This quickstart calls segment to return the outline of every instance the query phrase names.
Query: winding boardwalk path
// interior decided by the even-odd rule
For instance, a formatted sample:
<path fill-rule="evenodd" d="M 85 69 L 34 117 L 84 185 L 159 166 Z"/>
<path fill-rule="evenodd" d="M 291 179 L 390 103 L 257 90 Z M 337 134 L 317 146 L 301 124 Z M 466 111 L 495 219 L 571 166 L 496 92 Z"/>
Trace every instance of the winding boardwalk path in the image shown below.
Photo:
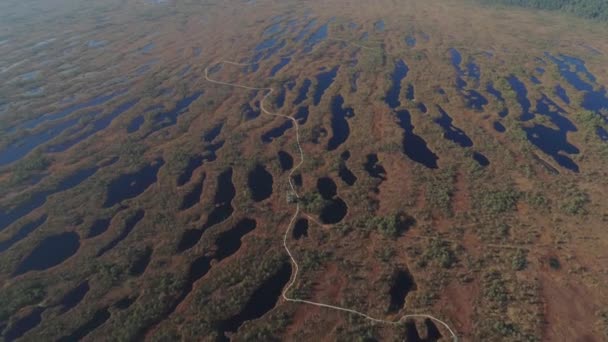
<path fill-rule="evenodd" d="M 302 299 L 290 297 L 288 293 L 295 283 L 297 279 L 299 271 L 299 265 L 288 246 L 288 237 L 296 219 L 300 216 L 301 210 L 299 200 L 300 196 L 297 191 L 293 183 L 292 177 L 295 172 L 300 169 L 305 160 L 305 155 L 301 146 L 300 140 L 299 125 L 297 120 L 290 116 L 272 112 L 265 107 L 265 101 L 275 90 L 270 87 L 255 87 L 234 83 L 223 82 L 218 80 L 212 79 L 209 75 L 209 68 L 223 64 L 243 67 L 252 65 L 252 63 L 240 63 L 223 59 L 206 67 L 204 71 L 204 76 L 207 81 L 215 84 L 256 91 L 268 91 L 260 102 L 260 108 L 263 114 L 268 116 L 279 117 L 292 121 L 295 127 L 297 146 L 299 151 L 300 159 L 299 163 L 292 169 L 288 175 L 288 179 L 291 190 L 287 196 L 295 196 L 296 200 L 296 209 L 285 231 L 283 238 L 283 246 L 290 258 L 295 271 L 294 271 L 290 281 L 283 291 L 282 296 L 285 301 L 289 302 L 306 304 L 315 306 L 344 312 L 359 316 L 376 324 L 397 325 L 401 324 L 406 320 L 412 318 L 422 318 L 429 319 L 443 326 L 451 334 L 453 341 L 457 342 L 458 338 L 456 334 L 447 323 L 429 314 L 406 314 L 397 320 L 387 320 L 373 317 L 365 313 L 355 310 L 339 306 Z M 378 49 L 364 46 L 345 40 L 333 38 L 329 38 L 328 41 L 338 41 L 353 45 L 368 50 L 380 50 Z"/>

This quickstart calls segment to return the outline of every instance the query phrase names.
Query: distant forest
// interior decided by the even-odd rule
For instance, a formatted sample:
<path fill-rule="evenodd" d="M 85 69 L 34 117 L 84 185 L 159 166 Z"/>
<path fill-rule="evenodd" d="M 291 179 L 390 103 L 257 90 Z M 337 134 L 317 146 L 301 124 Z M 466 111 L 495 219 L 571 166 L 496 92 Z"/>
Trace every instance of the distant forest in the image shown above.
<path fill-rule="evenodd" d="M 579 16 L 608 22 L 608 0 L 482 0 L 482 2 L 492 4 L 499 4 L 512 5 L 535 8 L 539 9 L 558 10 L 574 14 Z"/>

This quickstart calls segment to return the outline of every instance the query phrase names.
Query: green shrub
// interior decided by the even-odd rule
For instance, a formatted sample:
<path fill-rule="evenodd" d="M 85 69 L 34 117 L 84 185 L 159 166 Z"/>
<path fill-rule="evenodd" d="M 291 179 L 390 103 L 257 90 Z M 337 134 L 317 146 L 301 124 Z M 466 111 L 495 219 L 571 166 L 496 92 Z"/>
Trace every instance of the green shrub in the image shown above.
<path fill-rule="evenodd" d="M 454 190 L 454 181 L 455 173 L 453 169 L 449 168 L 439 173 L 429 177 L 423 178 L 422 180 L 426 185 L 426 192 L 425 194 L 428 205 L 432 208 L 440 210 L 449 215 L 451 214 L 451 201 Z"/>
<path fill-rule="evenodd" d="M 550 203 L 549 201 L 542 193 L 538 192 L 535 192 L 531 193 L 526 193 L 525 195 L 525 199 L 528 204 L 537 209 L 544 209 L 548 208 Z"/>
<path fill-rule="evenodd" d="M 448 269 L 452 267 L 457 261 L 456 255 L 450 247 L 447 241 L 435 239 L 430 242 L 430 244 L 423 254 L 421 258 L 417 264 L 421 267 L 425 267 L 429 262 L 433 261 L 442 267 Z"/>
<path fill-rule="evenodd" d="M 373 217 L 368 221 L 367 225 L 373 227 L 377 230 L 384 235 L 388 237 L 394 238 L 401 234 L 405 230 L 413 223 L 413 219 L 409 217 L 404 214 L 395 214 L 387 216 L 377 216 Z"/>
<path fill-rule="evenodd" d="M 478 204 L 481 209 L 491 214 L 497 214 L 506 212 L 514 210 L 518 199 L 519 195 L 516 191 L 512 190 L 506 190 L 502 191 L 494 191 L 484 192 L 478 200 Z"/>
<path fill-rule="evenodd" d="M 590 201 L 589 196 L 585 193 L 579 190 L 573 190 L 566 192 L 560 207 L 563 212 L 569 215 L 583 215 L 587 213 L 586 206 Z"/>
<path fill-rule="evenodd" d="M 608 311 L 604 311 L 600 313 L 601 322 L 602 328 L 603 326 L 603 331 L 606 337 L 608 338 Z"/>
<path fill-rule="evenodd" d="M 3 290 L 0 294 L 0 321 L 5 321 L 9 319 L 11 315 L 18 311 L 20 308 L 40 302 L 47 295 L 44 287 L 42 284 L 28 281 L 29 282 L 21 282 L 12 287 L 3 289 Z"/>
<path fill-rule="evenodd" d="M 191 156 L 186 152 L 182 150 L 178 150 L 176 151 L 172 151 L 168 159 L 167 164 L 167 169 L 170 174 L 175 175 L 179 173 L 186 168 L 191 158 Z"/>
<path fill-rule="evenodd" d="M 304 195 L 299 198 L 299 202 L 302 206 L 305 212 L 317 214 L 321 212 L 322 208 L 325 206 L 326 202 L 318 192 L 312 192 Z"/>
<path fill-rule="evenodd" d="M 483 284 L 483 293 L 485 298 L 501 306 L 503 306 L 507 304 L 509 297 L 505 283 L 501 275 L 498 271 L 492 271 L 484 275 Z"/>
<path fill-rule="evenodd" d="M 47 169 L 51 162 L 49 158 L 39 152 L 37 152 L 28 157 L 17 162 L 14 167 L 13 172 L 11 177 L 11 181 L 14 185 L 22 182 L 32 177 L 35 173 L 43 171 Z"/>
<path fill-rule="evenodd" d="M 509 336 L 513 336 L 517 334 L 518 330 L 513 323 L 509 323 L 502 321 L 498 321 L 496 322 L 495 322 L 492 328 L 493 331 L 500 336 L 506 337 Z"/>
<path fill-rule="evenodd" d="M 513 255 L 512 260 L 512 266 L 514 270 L 519 271 L 524 270 L 527 266 L 528 262 L 526 258 L 526 253 L 522 250 L 520 249 Z"/>

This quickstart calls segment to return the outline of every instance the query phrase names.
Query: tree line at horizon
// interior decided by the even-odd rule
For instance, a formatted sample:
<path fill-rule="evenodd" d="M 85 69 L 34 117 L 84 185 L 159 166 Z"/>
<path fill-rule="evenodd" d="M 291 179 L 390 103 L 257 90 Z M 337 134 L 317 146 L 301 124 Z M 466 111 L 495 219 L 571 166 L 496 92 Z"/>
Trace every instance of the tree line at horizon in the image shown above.
<path fill-rule="evenodd" d="M 493 4 L 512 5 L 539 9 L 556 10 L 573 14 L 581 17 L 599 20 L 602 21 L 608 21 L 608 1 L 604 0 L 482 0 L 483 3 Z"/>

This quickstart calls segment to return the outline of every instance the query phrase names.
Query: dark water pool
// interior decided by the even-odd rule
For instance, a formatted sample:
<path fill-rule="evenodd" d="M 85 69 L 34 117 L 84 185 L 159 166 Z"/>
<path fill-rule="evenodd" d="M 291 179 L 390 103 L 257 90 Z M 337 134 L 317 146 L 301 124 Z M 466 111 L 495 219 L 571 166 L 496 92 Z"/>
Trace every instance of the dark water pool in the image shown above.
<path fill-rule="evenodd" d="M 134 303 L 137 298 L 138 297 L 125 297 L 125 298 L 118 300 L 114 305 L 114 307 L 120 310 L 124 310 L 128 308 Z"/>
<path fill-rule="evenodd" d="M 69 335 L 63 337 L 58 340 L 58 342 L 69 342 L 78 341 L 82 339 L 91 332 L 96 329 L 103 324 L 109 319 L 111 315 L 107 308 L 103 308 L 103 309 L 96 311 L 92 318 Z"/>
<path fill-rule="evenodd" d="M 505 101 L 504 97 L 503 97 L 501 92 L 495 88 L 492 82 L 489 82 L 486 86 L 486 90 L 489 94 L 493 96 L 499 101 L 504 103 Z"/>
<path fill-rule="evenodd" d="M 224 125 L 224 123 L 222 122 L 217 124 L 203 134 L 203 141 L 209 143 L 216 139 L 218 137 L 221 132 Z"/>
<path fill-rule="evenodd" d="M 140 128 L 143 124 L 145 120 L 143 115 L 139 115 L 137 116 L 131 120 L 127 126 L 127 133 L 133 133 L 139 130 Z"/>
<path fill-rule="evenodd" d="M 261 139 L 263 143 L 267 144 L 282 136 L 289 129 L 293 127 L 293 123 L 292 120 L 285 119 L 283 123 L 281 125 L 274 128 L 262 134 Z"/>
<path fill-rule="evenodd" d="M 112 112 L 108 115 L 92 122 L 89 129 L 84 132 L 75 134 L 59 144 L 50 145 L 47 149 L 48 152 L 63 152 L 98 132 L 107 128 L 115 118 L 127 111 L 138 103 L 140 99 L 136 99 L 121 104 Z"/>
<path fill-rule="evenodd" d="M 585 109 L 596 112 L 604 118 L 604 120 L 608 120 L 608 116 L 599 112 L 602 110 L 608 110 L 608 97 L 607 90 L 603 87 L 597 91 L 587 92 L 584 96 L 582 105 Z"/>
<path fill-rule="evenodd" d="M 93 238 L 98 236 L 102 234 L 107 231 L 111 222 L 111 221 L 110 217 L 106 219 L 99 219 L 94 221 L 89 229 L 87 236 L 87 238 Z"/>
<path fill-rule="evenodd" d="M 401 91 L 401 84 L 402 80 L 406 77 L 409 71 L 409 68 L 406 63 L 402 60 L 397 60 L 395 63 L 395 67 L 391 76 L 392 84 L 386 94 L 385 101 L 390 108 L 396 108 L 400 106 L 399 98 Z"/>
<path fill-rule="evenodd" d="M 424 103 L 420 102 L 417 104 L 417 108 L 423 113 L 427 113 L 428 111 L 428 109 Z"/>
<path fill-rule="evenodd" d="M 339 176 L 347 185 L 352 186 L 356 183 L 357 179 L 357 178 L 347 166 L 345 162 L 343 161 L 342 161 L 339 166 L 338 173 Z"/>
<path fill-rule="evenodd" d="M 599 138 L 603 141 L 608 141 L 608 131 L 602 127 L 597 127 L 597 132 L 596 132 Z"/>
<path fill-rule="evenodd" d="M 500 122 L 496 121 L 494 121 L 493 126 L 496 131 L 500 133 L 504 133 L 506 130 L 505 126 L 503 126 Z"/>
<path fill-rule="evenodd" d="M 341 95 L 337 95 L 332 99 L 331 108 L 332 113 L 331 124 L 333 134 L 332 135 L 328 142 L 327 150 L 331 151 L 335 150 L 343 144 L 348 138 L 350 134 L 350 128 L 347 120 L 355 116 L 354 110 L 348 107 L 344 108 L 344 100 Z"/>
<path fill-rule="evenodd" d="M 583 60 L 575 57 L 563 55 L 555 56 L 546 53 L 546 55 L 552 62 L 556 64 L 562 77 L 572 86 L 579 91 L 593 91 L 593 84 L 596 80 L 595 76 L 588 70 Z"/>
<path fill-rule="evenodd" d="M 146 136 L 154 132 L 159 130 L 176 124 L 179 116 L 184 114 L 184 113 L 188 112 L 190 106 L 193 102 L 197 100 L 203 95 L 203 91 L 197 91 L 191 95 L 183 98 L 177 102 L 175 106 L 172 110 L 165 112 L 158 113 L 154 115 L 152 124 L 153 128 Z"/>
<path fill-rule="evenodd" d="M 300 87 L 298 91 L 298 94 L 296 98 L 293 102 L 294 105 L 298 105 L 304 101 L 308 98 L 307 95 L 311 85 L 312 85 L 312 81 L 309 79 L 305 79 Z"/>
<path fill-rule="evenodd" d="M 327 177 L 322 177 L 317 180 L 317 188 L 319 192 L 324 199 L 329 200 L 333 199 L 337 194 L 337 186 L 336 184 L 331 178 Z"/>
<path fill-rule="evenodd" d="M 389 308 L 389 312 L 398 312 L 404 306 L 406 297 L 410 291 L 416 290 L 416 285 L 412 276 L 407 270 L 400 270 L 393 275 L 392 283 L 389 294 L 391 298 Z"/>
<path fill-rule="evenodd" d="M 317 23 L 317 19 L 311 19 L 297 35 L 294 39 L 295 42 L 298 42 L 302 40 L 308 36 Z"/>
<path fill-rule="evenodd" d="M 159 158 L 136 172 L 122 175 L 111 181 L 107 187 L 107 195 L 103 207 L 106 208 L 110 207 L 125 200 L 139 196 L 149 187 L 157 181 L 157 173 L 164 164 L 164 160 Z"/>
<path fill-rule="evenodd" d="M 469 79 L 472 79 L 478 82 L 480 79 L 481 75 L 481 71 L 479 65 L 475 63 L 475 60 L 471 58 L 467 64 L 466 63 L 467 74 L 466 74 Z"/>
<path fill-rule="evenodd" d="M 579 173 L 579 166 L 569 157 L 561 153 L 562 151 L 568 154 L 577 154 L 580 152 L 577 147 L 567 142 L 566 132 L 548 127 L 538 124 L 533 125 L 535 126 L 523 128 L 529 141 L 544 152 L 553 157 L 554 160 L 561 166 L 574 172 Z"/>
<path fill-rule="evenodd" d="M 240 249 L 243 237 L 251 232 L 256 228 L 257 224 L 255 220 L 249 218 L 245 218 L 238 222 L 235 226 L 228 230 L 219 234 L 215 242 L 217 249 L 215 256 L 218 260 L 222 260 L 234 254 Z"/>
<path fill-rule="evenodd" d="M 417 42 L 416 38 L 414 36 L 410 35 L 408 35 L 405 39 L 405 41 L 408 47 L 415 47 Z"/>
<path fill-rule="evenodd" d="M 209 214 L 207 222 L 204 226 L 208 228 L 223 221 L 231 215 L 233 211 L 232 205 L 231 203 L 237 193 L 232 180 L 233 171 L 231 167 L 221 173 L 217 178 L 217 189 L 214 198 L 215 209 Z"/>
<path fill-rule="evenodd" d="M 467 82 L 464 79 L 465 73 L 461 66 L 463 60 L 461 55 L 459 51 L 455 48 L 450 48 L 449 52 L 450 56 L 451 63 L 456 71 L 456 86 L 458 90 L 463 90 L 467 86 Z"/>
<path fill-rule="evenodd" d="M 31 312 L 20 319 L 11 325 L 4 333 L 4 341 L 14 341 L 24 335 L 25 333 L 39 325 L 42 319 L 42 314 L 46 309 L 42 307 L 36 307 L 31 310 Z"/>
<path fill-rule="evenodd" d="M 384 32 L 385 28 L 385 23 L 383 19 L 380 19 L 374 23 L 374 30 L 377 32 Z"/>
<path fill-rule="evenodd" d="M 243 104 L 241 107 L 241 115 L 245 121 L 253 120 L 261 115 L 261 111 L 259 108 L 259 103 L 256 103 L 256 108 L 252 107 L 251 105 L 247 103 L 248 104 Z"/>
<path fill-rule="evenodd" d="M 177 247 L 177 251 L 181 253 L 195 246 L 201 238 L 204 231 L 203 229 L 196 228 L 194 229 L 189 229 L 185 230 L 181 237 L 180 241 L 178 243 Z"/>
<path fill-rule="evenodd" d="M 414 101 L 415 99 L 415 90 L 413 84 L 409 83 L 406 89 L 406 99 L 409 101 Z"/>
<path fill-rule="evenodd" d="M 187 164 L 185 168 L 179 175 L 177 179 L 177 185 L 182 186 L 190 181 L 192 177 L 193 172 L 202 165 L 205 159 L 202 155 L 196 155 L 190 157 Z"/>
<path fill-rule="evenodd" d="M 455 48 L 451 48 L 449 49 L 450 59 L 452 64 L 459 74 L 462 74 L 461 63 L 462 65 L 462 57 L 459 51 Z"/>
<path fill-rule="evenodd" d="M 79 122 L 80 118 L 72 118 L 59 123 L 48 129 L 33 134 L 29 134 L 15 142 L 7 146 L 4 150 L 0 151 L 0 166 L 9 164 L 22 158 L 37 147 L 51 140 L 59 135 L 69 128 L 74 126 Z M 83 116 L 92 116 L 96 113 L 88 113 Z"/>
<path fill-rule="evenodd" d="M 304 43 L 305 48 L 304 49 L 304 53 L 308 53 L 311 52 L 316 45 L 327 38 L 328 34 L 329 26 L 328 28 L 329 23 L 325 23 L 325 24 L 318 28 Z"/>
<path fill-rule="evenodd" d="M 334 81 L 340 66 L 336 66 L 328 71 L 319 73 L 316 77 L 317 81 L 317 86 L 314 91 L 313 98 L 313 103 L 316 107 L 320 102 L 322 97 L 327 89 L 331 86 Z"/>
<path fill-rule="evenodd" d="M 140 209 L 130 216 L 125 222 L 125 226 L 118 236 L 117 236 L 99 250 L 96 257 L 99 257 L 103 255 L 114 248 L 130 234 L 138 223 L 142 220 L 145 214 L 144 210 Z"/>
<path fill-rule="evenodd" d="M 65 294 L 61 299 L 59 304 L 61 308 L 59 313 L 62 314 L 72 309 L 78 305 L 84 298 L 90 289 L 89 282 L 85 281 L 80 284 Z"/>
<path fill-rule="evenodd" d="M 230 341 L 225 335 L 226 332 L 236 332 L 244 322 L 256 319 L 261 317 L 274 308 L 279 300 L 281 294 L 284 287 L 290 279 L 292 273 L 292 269 L 290 264 L 286 262 L 282 264 L 280 268 L 271 276 L 264 281 L 251 295 L 239 313 L 223 321 L 219 322 L 217 327 L 219 331 L 220 341 Z"/>
<path fill-rule="evenodd" d="M 286 92 L 286 90 L 284 86 L 281 86 L 278 91 L 276 95 L 274 100 L 276 108 L 282 108 L 285 102 Z"/>
<path fill-rule="evenodd" d="M 279 36 L 268 39 L 273 45 L 270 46 L 264 49 L 266 50 L 260 52 L 255 55 L 252 62 L 256 63 L 262 60 L 267 60 L 273 56 L 286 46 L 286 40 L 284 39 L 279 40 Z M 258 67 L 258 63 L 251 67 L 251 71 L 253 72 L 257 71 Z M 262 44 L 266 44 L 265 42 Z"/>
<path fill-rule="evenodd" d="M 153 249 L 149 247 L 146 247 L 143 252 L 138 255 L 131 265 L 128 272 L 130 276 L 138 277 L 144 273 L 150 262 L 153 251 Z"/>
<path fill-rule="evenodd" d="M 489 165 L 490 163 L 490 162 L 486 156 L 479 152 L 473 152 L 472 158 L 481 166 L 484 167 Z"/>
<path fill-rule="evenodd" d="M 569 131 L 573 132 L 577 131 L 577 129 L 573 122 L 568 119 L 566 111 L 553 101 L 544 94 L 543 94 L 541 98 L 537 101 L 536 106 L 536 113 L 549 117 L 552 123 L 554 123 L 560 130 L 565 131 Z"/>
<path fill-rule="evenodd" d="M 203 174 L 200 181 L 198 181 L 190 191 L 183 197 L 182 202 L 179 208 L 180 211 L 186 210 L 191 208 L 195 205 L 200 202 L 200 201 L 204 186 L 205 174 Z"/>
<path fill-rule="evenodd" d="M 564 103 L 569 104 L 570 104 L 570 100 L 567 94 L 567 91 L 560 85 L 556 85 L 554 90 L 554 94 L 560 98 Z"/>
<path fill-rule="evenodd" d="M 579 154 L 578 148 L 568 142 L 567 136 L 568 132 L 573 132 L 577 131 L 576 126 L 567 118 L 565 110 L 559 106 L 553 101 L 543 94 L 536 104 L 536 114 L 542 115 L 548 117 L 553 124 L 558 127 L 556 129 L 538 124 L 531 127 L 523 127 L 526 133 L 529 141 L 551 157 L 563 167 L 575 172 L 579 171 L 578 165 L 570 158 L 563 154 Z"/>
<path fill-rule="evenodd" d="M 260 202 L 270 198 L 273 192 L 273 178 L 272 174 L 268 172 L 264 166 L 257 164 L 248 174 L 248 184 L 251 194 L 252 199 L 256 202 Z"/>
<path fill-rule="evenodd" d="M 414 133 L 414 127 L 411 122 L 410 113 L 406 110 L 402 110 L 395 113 L 397 117 L 399 126 L 403 129 L 402 152 L 412 160 L 425 166 L 428 168 L 434 169 L 438 168 L 437 161 L 440 158 L 429 149 L 425 140 Z"/>
<path fill-rule="evenodd" d="M 72 105 L 54 113 L 44 114 L 34 119 L 28 120 L 11 129 L 11 131 L 18 129 L 32 129 L 45 122 L 55 120 L 61 119 L 79 110 L 87 108 L 101 105 L 117 97 L 125 94 L 128 90 L 127 88 L 107 94 L 103 94 L 90 99 L 84 102 Z"/>
<path fill-rule="evenodd" d="M 68 190 L 80 184 L 96 173 L 98 167 L 79 170 L 62 180 L 54 187 L 52 189 L 32 194 L 31 199 L 24 202 L 9 210 L 0 209 L 0 231 L 1 231 L 17 220 L 43 205 L 46 201 L 47 197 L 56 193 Z"/>
<path fill-rule="evenodd" d="M 281 30 L 281 27 L 282 23 L 280 22 L 276 22 L 269 26 L 263 31 L 262 35 L 265 36 L 269 36 L 273 35 L 277 33 Z"/>
<path fill-rule="evenodd" d="M 334 224 L 339 222 L 346 216 L 348 208 L 345 202 L 337 196 L 337 186 L 331 178 L 327 177 L 318 178 L 317 184 L 317 188 L 322 197 L 326 200 L 325 205 L 321 211 L 320 217 L 321 221 L 327 224 Z"/>
<path fill-rule="evenodd" d="M 425 326 L 426 330 L 426 341 L 429 342 L 435 342 L 439 341 L 442 337 L 442 336 L 439 330 L 433 321 L 427 318 L 424 321 Z"/>
<path fill-rule="evenodd" d="M 0 253 L 4 252 L 11 247 L 16 243 L 26 238 L 30 234 L 37 229 L 46 222 L 47 217 L 46 213 L 39 218 L 33 221 L 26 223 L 12 236 L 8 239 L 4 240 L 0 242 Z"/>
<path fill-rule="evenodd" d="M 202 256 L 195 259 L 191 264 L 189 271 L 188 282 L 190 291 L 186 292 L 190 292 L 192 288 L 192 284 L 197 280 L 201 278 L 210 270 L 211 266 L 210 264 L 211 258 L 206 256 Z"/>
<path fill-rule="evenodd" d="M 277 155 L 278 155 L 279 164 L 281 168 L 283 171 L 287 171 L 293 168 L 294 162 L 293 158 L 290 154 L 286 152 L 281 150 L 282 151 L 279 151 Z"/>
<path fill-rule="evenodd" d="M 205 230 L 228 219 L 234 211 L 234 207 L 232 205 L 232 201 L 236 195 L 236 189 L 234 186 L 232 179 L 233 171 L 231 167 L 222 172 L 217 178 L 217 187 L 214 198 L 214 206 L 212 210 L 209 214 L 206 222 L 202 227 L 195 229 L 189 229 L 184 232 L 178 244 L 177 249 L 180 253 L 193 247 L 197 244 Z"/>
<path fill-rule="evenodd" d="M 596 77 L 587 68 L 583 60 L 575 57 L 565 55 L 553 56 L 547 53 L 546 56 L 557 65 L 561 76 L 565 78 L 567 82 L 579 91 L 585 92 L 582 106 L 586 109 L 595 112 L 606 120 L 608 119 L 601 111 L 608 109 L 608 97 L 606 88 L 602 86 L 598 90 L 594 90 L 596 82 Z"/>
<path fill-rule="evenodd" d="M 282 57 L 279 63 L 278 63 L 271 68 L 270 77 L 274 77 L 277 73 L 287 65 L 290 63 L 291 59 L 291 57 Z"/>
<path fill-rule="evenodd" d="M 444 132 L 443 137 L 459 145 L 464 148 L 473 146 L 472 140 L 468 137 L 464 131 L 457 127 L 453 125 L 453 120 L 445 110 L 437 104 L 437 108 L 441 116 L 433 121 L 442 127 Z"/>
<path fill-rule="evenodd" d="M 31 252 L 28 256 L 24 258 L 18 266 L 13 274 L 14 276 L 23 274 L 30 271 L 38 270 L 44 270 L 60 264 L 75 254 L 78 250 L 80 246 L 80 240 L 78 234 L 74 232 L 67 232 L 49 236 L 40 242 Z"/>
<path fill-rule="evenodd" d="M 301 106 L 303 107 L 299 107 L 294 117 L 297 121 L 299 125 L 304 125 L 307 121 L 309 114 L 309 110 L 308 106 Z"/>
<path fill-rule="evenodd" d="M 420 336 L 418 330 L 414 321 L 410 320 L 405 322 L 404 327 L 405 329 L 406 341 L 421 342 L 425 342 Z"/>
<path fill-rule="evenodd" d="M 304 218 L 299 218 L 296 222 L 293 229 L 293 238 L 297 240 L 298 240 L 303 237 L 307 237 L 308 235 L 308 230 L 309 224 L 308 220 Z"/>
<path fill-rule="evenodd" d="M 371 177 L 376 178 L 383 180 L 386 180 L 386 171 L 380 163 L 378 158 L 376 154 L 368 154 L 366 158 L 367 158 L 365 165 L 364 163 L 364 168 Z"/>
<path fill-rule="evenodd" d="M 151 42 L 140 48 L 140 52 L 143 54 L 148 54 L 152 52 L 152 51 L 156 46 L 154 42 Z"/>
<path fill-rule="evenodd" d="M 487 99 L 478 91 L 471 89 L 467 89 L 469 90 L 464 91 L 463 95 L 465 99 L 465 103 L 468 108 L 473 109 L 479 111 L 483 111 L 484 109 L 483 107 L 489 103 Z"/>
<path fill-rule="evenodd" d="M 293 182 L 295 186 L 301 187 L 303 184 L 303 179 L 301 174 L 294 174 L 292 177 Z"/>

